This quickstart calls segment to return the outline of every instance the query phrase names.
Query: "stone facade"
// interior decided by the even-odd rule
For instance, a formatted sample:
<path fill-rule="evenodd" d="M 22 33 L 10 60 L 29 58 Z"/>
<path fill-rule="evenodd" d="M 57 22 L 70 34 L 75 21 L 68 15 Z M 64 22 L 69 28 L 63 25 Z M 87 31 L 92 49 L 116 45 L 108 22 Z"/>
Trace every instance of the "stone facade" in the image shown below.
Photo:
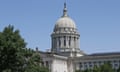
<path fill-rule="evenodd" d="M 111 66 L 112 64 L 113 69 L 118 69 L 120 66 L 120 51 L 119 53 L 115 52 L 117 53 L 101 53 L 88 55 L 80 57 L 76 57 L 74 62 L 76 66 L 76 70 L 82 70 L 95 68 L 93 67 L 96 66 L 98 67 L 108 62 L 110 62 Z"/>
<path fill-rule="evenodd" d="M 40 52 L 40 56 L 42 57 L 43 61 L 43 65 L 49 68 L 50 70 L 50 72 L 75 72 L 75 70 L 84 70 L 89 68 L 93 68 L 95 66 L 99 66 L 109 61 L 112 65 L 114 69 L 117 69 L 120 65 L 120 53 L 108 53 L 92 54 L 89 55 L 85 54 L 82 50 L 81 52 L 79 43 L 80 39 L 80 35 L 79 32 L 78 32 L 74 21 L 68 16 L 67 11 L 66 4 L 65 2 L 63 12 L 63 16 L 59 19 L 58 20 L 55 25 L 53 32 L 51 35 L 52 45 L 51 43 L 52 48 L 51 46 L 51 51 L 49 52 Z"/>

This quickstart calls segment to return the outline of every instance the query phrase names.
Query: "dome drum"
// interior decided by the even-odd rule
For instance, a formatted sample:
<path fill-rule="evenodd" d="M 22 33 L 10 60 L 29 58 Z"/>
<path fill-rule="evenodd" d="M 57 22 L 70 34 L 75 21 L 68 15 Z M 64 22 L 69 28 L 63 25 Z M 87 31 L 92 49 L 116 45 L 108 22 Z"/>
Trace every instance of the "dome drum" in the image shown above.
<path fill-rule="evenodd" d="M 73 33 L 74 34 L 78 33 L 77 30 L 78 29 L 72 28 L 56 28 L 55 30 L 54 28 L 54 33 Z"/>
<path fill-rule="evenodd" d="M 52 34 L 51 36 L 52 38 L 61 37 L 65 37 L 63 36 L 70 37 L 74 37 L 79 38 L 81 36 L 78 34 L 66 34 L 68 35 L 64 34 Z"/>

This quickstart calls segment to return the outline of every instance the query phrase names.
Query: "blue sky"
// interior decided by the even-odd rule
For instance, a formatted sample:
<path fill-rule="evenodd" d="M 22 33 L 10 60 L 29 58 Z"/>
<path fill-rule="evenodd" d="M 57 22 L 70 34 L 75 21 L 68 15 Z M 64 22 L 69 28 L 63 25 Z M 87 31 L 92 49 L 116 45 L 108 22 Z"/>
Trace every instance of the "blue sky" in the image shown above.
<path fill-rule="evenodd" d="M 79 31 L 81 36 L 80 39 L 80 49 L 86 52 L 87 53 L 108 52 L 120 52 L 120 0 L 67 0 L 67 4 L 68 12 L 69 16 L 76 22 L 76 25 Z M 27 47 L 35 49 L 37 47 L 41 50 L 45 51 L 46 49 L 50 49 L 51 47 L 51 38 L 50 36 L 52 32 L 56 21 L 61 17 L 63 8 L 63 4 L 65 0 L 0 0 L 0 31 L 2 31 L 4 27 L 10 24 L 14 25 L 15 29 L 19 29 L 22 36 L 28 44 L 27 43 Z"/>

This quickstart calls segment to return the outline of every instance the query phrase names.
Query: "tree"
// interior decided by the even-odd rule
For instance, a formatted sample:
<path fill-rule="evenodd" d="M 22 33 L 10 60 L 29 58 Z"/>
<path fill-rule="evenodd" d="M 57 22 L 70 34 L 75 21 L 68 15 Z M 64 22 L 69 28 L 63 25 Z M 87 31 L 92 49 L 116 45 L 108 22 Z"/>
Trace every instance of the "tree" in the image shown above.
<path fill-rule="evenodd" d="M 28 59 L 27 57 L 28 60 L 27 61 L 26 60 L 27 64 L 25 68 L 25 72 L 49 72 L 49 69 L 48 68 L 41 65 L 42 61 L 42 60 L 39 53 L 38 52 L 34 52 L 31 57 L 30 55 Z"/>
<path fill-rule="evenodd" d="M 94 72 L 101 72 L 101 68 L 97 66 L 94 66 L 93 71 Z"/>
<path fill-rule="evenodd" d="M 21 72 L 21 68 L 23 65 L 23 61 L 22 63 L 23 57 L 19 54 L 21 54 L 20 51 L 24 49 L 25 49 L 26 45 L 26 44 L 23 38 L 20 36 L 19 31 L 20 30 L 14 30 L 14 27 L 11 25 L 8 26 L 4 28 L 3 32 L 0 32 L 0 72 L 2 72 L 6 70 L 10 72 L 11 71 L 12 72 L 16 72 L 18 70 L 19 71 L 20 70 Z"/>
<path fill-rule="evenodd" d="M 120 65 L 119 68 L 118 67 L 117 72 L 120 72 Z"/>
<path fill-rule="evenodd" d="M 83 72 L 80 70 L 75 70 L 75 72 Z"/>
<path fill-rule="evenodd" d="M 48 68 L 45 67 L 39 64 L 43 61 L 42 60 L 40 56 L 39 53 L 31 49 L 26 48 L 26 43 L 22 37 L 20 36 L 19 31 L 20 30 L 14 30 L 14 27 L 12 25 L 8 25 L 10 26 L 5 27 L 3 31 L 1 32 L 0 33 L 0 72 L 49 72 Z"/>
<path fill-rule="evenodd" d="M 114 72 L 114 71 L 111 64 L 108 62 L 105 63 L 105 64 L 100 67 L 102 72 Z"/>

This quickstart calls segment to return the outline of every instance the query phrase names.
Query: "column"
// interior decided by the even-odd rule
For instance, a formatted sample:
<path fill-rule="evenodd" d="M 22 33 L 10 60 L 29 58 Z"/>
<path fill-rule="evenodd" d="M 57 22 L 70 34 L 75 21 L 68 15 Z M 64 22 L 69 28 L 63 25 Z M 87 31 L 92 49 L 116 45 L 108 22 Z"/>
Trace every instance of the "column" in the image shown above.
<path fill-rule="evenodd" d="M 66 36 L 66 47 L 69 48 L 69 38 L 70 37 Z"/>
<path fill-rule="evenodd" d="M 74 37 L 71 37 L 71 48 L 74 48 Z"/>
<path fill-rule="evenodd" d="M 56 48 L 58 52 L 59 50 L 59 38 L 57 36 L 56 41 L 57 47 Z"/>
<path fill-rule="evenodd" d="M 69 36 L 69 48 L 71 48 L 71 36 Z"/>
<path fill-rule="evenodd" d="M 77 39 L 76 36 L 75 38 L 74 36 L 74 48 L 76 48 L 77 42 L 76 43 Z"/>

